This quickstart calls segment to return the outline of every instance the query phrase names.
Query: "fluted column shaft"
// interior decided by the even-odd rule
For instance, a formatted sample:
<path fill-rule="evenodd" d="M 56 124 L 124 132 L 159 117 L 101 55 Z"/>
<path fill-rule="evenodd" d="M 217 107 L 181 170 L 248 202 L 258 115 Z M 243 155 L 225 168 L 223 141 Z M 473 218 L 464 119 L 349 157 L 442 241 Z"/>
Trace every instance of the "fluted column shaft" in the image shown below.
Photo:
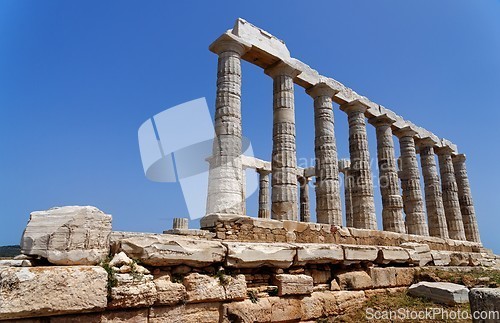
<path fill-rule="evenodd" d="M 421 143 L 419 149 L 420 158 L 424 184 L 425 198 L 428 222 L 429 235 L 445 239 L 449 238 L 444 207 L 442 197 L 441 186 L 435 159 L 434 149 L 432 145 Z"/>
<path fill-rule="evenodd" d="M 220 41 L 213 44 L 211 49 L 219 55 L 218 60 L 215 120 L 215 136 L 212 156 L 210 160 L 209 183 L 207 201 L 207 214 L 215 213 L 238 214 L 243 214 L 242 185 L 242 169 L 241 154 L 242 150 L 241 99 L 241 72 L 240 57 L 245 52 L 245 48 L 234 41 Z"/>
<path fill-rule="evenodd" d="M 354 220 L 352 202 L 352 179 L 349 168 L 344 171 L 344 191 L 345 203 L 346 223 L 346 227 L 354 227 Z"/>
<path fill-rule="evenodd" d="M 411 130 L 403 130 L 398 132 L 400 147 L 402 168 L 401 171 L 401 186 L 403 194 L 403 203 L 406 216 L 406 222 L 408 233 L 411 234 L 428 236 L 429 234 L 428 227 L 426 222 L 424 204 L 421 191 L 420 178 L 420 172 L 417 160 L 414 138 L 415 133 Z"/>
<path fill-rule="evenodd" d="M 310 216 L 309 197 L 309 178 L 303 177 L 299 177 L 300 191 L 300 221 L 303 222 L 311 222 Z"/>
<path fill-rule="evenodd" d="M 258 218 L 265 218 L 270 219 L 269 191 L 269 176 L 270 172 L 263 170 L 257 170 L 259 174 L 259 205 Z"/>
<path fill-rule="evenodd" d="M 402 233 L 406 233 L 405 224 L 403 218 L 403 202 L 400 193 L 399 180 L 396 165 L 393 136 L 391 125 L 395 121 L 383 116 L 369 120 L 376 128 L 378 165 L 379 171 L 379 181 L 383 208 L 382 212 L 383 226 L 383 230 L 388 231 Z"/>
<path fill-rule="evenodd" d="M 450 150 L 446 148 L 441 148 L 437 151 L 442 184 L 442 195 L 449 235 L 450 238 L 456 240 L 466 240 L 458 195 L 458 187 L 456 182 L 453 164 Z"/>
<path fill-rule="evenodd" d="M 296 168 L 296 139 L 294 101 L 294 86 L 293 79 L 298 73 L 293 67 L 289 66 L 281 62 L 264 71 L 273 78 L 273 140 L 272 163 L 272 200 L 271 215 L 273 219 L 298 221 L 298 202 Z"/>
<path fill-rule="evenodd" d="M 473 201 L 471 193 L 470 186 L 465 163 L 466 157 L 463 153 L 452 157 L 453 165 L 458 188 L 458 194 L 461 211 L 465 234 L 467 241 L 480 242 L 480 237 Z"/>
<path fill-rule="evenodd" d="M 326 223 L 338 225 L 342 225 L 342 216 L 340 192 L 338 164 L 336 143 L 334 131 L 334 119 L 332 103 L 332 97 L 337 92 L 324 83 L 320 83 L 307 90 L 307 93 L 314 98 L 315 141 L 315 156 L 316 161 L 315 166 L 316 180 L 315 184 L 316 202 L 316 215 L 318 223 Z"/>
<path fill-rule="evenodd" d="M 351 166 L 350 172 L 352 181 L 351 194 L 351 199 L 353 215 L 353 226 L 356 228 L 377 230 L 373 191 L 373 183 L 371 171 L 365 120 L 364 112 L 366 111 L 366 107 L 356 101 L 340 108 L 348 114 L 349 132 L 349 147 Z"/>

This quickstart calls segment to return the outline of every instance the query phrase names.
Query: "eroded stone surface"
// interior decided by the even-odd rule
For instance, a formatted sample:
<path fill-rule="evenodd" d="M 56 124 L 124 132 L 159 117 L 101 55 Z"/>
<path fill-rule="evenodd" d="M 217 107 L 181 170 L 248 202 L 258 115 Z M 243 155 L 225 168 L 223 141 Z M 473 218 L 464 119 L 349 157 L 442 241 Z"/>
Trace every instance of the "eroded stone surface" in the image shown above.
<path fill-rule="evenodd" d="M 186 288 L 187 294 L 187 300 L 189 303 L 233 300 L 240 300 L 246 298 L 246 283 L 244 275 L 238 275 L 235 277 L 225 275 L 221 275 L 214 277 L 197 273 L 192 273 L 184 278 L 183 283 Z"/>
<path fill-rule="evenodd" d="M 228 253 L 226 261 L 227 266 L 241 268 L 253 268 L 266 265 L 281 268 L 287 268 L 292 265 L 296 251 L 294 245 L 276 243 L 272 244 L 256 243 L 223 242 L 228 249 Z"/>
<path fill-rule="evenodd" d="M 149 235 L 137 236 L 126 238 L 120 241 L 121 249 L 129 256 L 139 260 L 146 265 L 157 266 L 166 266 L 179 265 L 183 264 L 195 267 L 200 267 L 223 261 L 226 253 L 226 247 L 219 242 L 213 241 L 191 239 L 173 235 L 155 235 L 151 234 Z"/>
<path fill-rule="evenodd" d="M 468 296 L 469 290 L 465 286 L 452 283 L 442 282 L 420 282 L 409 287 L 408 293 L 411 295 L 422 297 L 430 299 L 436 302 L 445 304 L 450 305 L 454 305 L 460 303 L 466 303 L 469 301 Z"/>
<path fill-rule="evenodd" d="M 289 295 L 293 295 L 308 294 L 312 293 L 313 289 L 313 278 L 310 276 L 302 274 L 297 275 L 283 274 L 279 274 L 274 276 L 274 281 L 278 288 L 278 296 Z"/>
<path fill-rule="evenodd" d="M 500 288 L 474 288 L 469 292 L 469 296 L 471 311 L 472 313 L 477 312 L 490 313 L 491 316 L 488 318 L 480 319 L 476 319 L 472 322 L 491 323 L 500 321 Z"/>
<path fill-rule="evenodd" d="M 336 275 L 336 278 L 342 290 L 360 290 L 370 288 L 373 286 L 372 280 L 370 276 L 364 271 L 352 271 L 350 272 L 341 273 Z"/>
<path fill-rule="evenodd" d="M 98 311 L 106 308 L 107 300 L 107 273 L 103 268 L 91 266 L 67 266 L 63 267 L 0 267 L 0 317 L 7 319 L 38 316 L 45 316 L 74 313 L 85 311 Z"/>
<path fill-rule="evenodd" d="M 111 288 L 110 299 L 108 305 L 109 308 L 119 308 L 142 307 L 152 306 L 156 301 L 157 295 L 156 285 L 153 281 L 153 275 L 134 275 L 126 273 L 128 274 L 115 274 L 116 282 L 116 286 Z"/>
<path fill-rule="evenodd" d="M 40 256 L 57 265 L 96 265 L 109 254 L 109 238 L 111 231 L 111 216 L 92 206 L 65 206 L 53 208 L 45 211 L 38 211 L 30 213 L 30 219 L 21 239 L 21 245 L 22 253 L 29 255 Z"/>

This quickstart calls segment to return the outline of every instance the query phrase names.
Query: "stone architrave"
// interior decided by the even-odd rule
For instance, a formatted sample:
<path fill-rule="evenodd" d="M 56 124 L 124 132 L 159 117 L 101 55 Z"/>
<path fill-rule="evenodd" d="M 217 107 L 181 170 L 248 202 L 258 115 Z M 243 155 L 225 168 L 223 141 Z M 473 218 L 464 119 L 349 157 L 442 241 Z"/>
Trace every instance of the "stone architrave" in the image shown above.
<path fill-rule="evenodd" d="M 418 145 L 424 184 L 425 197 L 429 232 L 430 236 L 439 237 L 445 239 L 449 238 L 444 207 L 442 197 L 441 186 L 435 158 L 434 147 L 437 143 L 430 138 L 418 140 Z"/>
<path fill-rule="evenodd" d="M 384 114 L 379 117 L 373 118 L 368 121 L 375 126 L 377 139 L 377 150 L 379 174 L 379 181 L 382 198 L 382 204 L 383 208 L 382 212 L 383 230 L 401 233 L 406 233 L 405 224 L 403 218 L 403 203 L 400 191 L 398 175 L 395 156 L 393 136 L 391 125 L 396 121 Z"/>
<path fill-rule="evenodd" d="M 298 199 L 296 169 L 296 139 L 294 97 L 294 85 L 293 80 L 300 72 L 290 65 L 281 61 L 264 70 L 273 80 L 273 132 L 272 169 L 272 189 L 271 196 L 272 198 L 271 215 L 273 219 L 298 221 Z"/>
<path fill-rule="evenodd" d="M 459 240 L 466 240 L 466 239 L 458 195 L 458 189 L 451 155 L 454 151 L 449 147 L 445 146 L 435 150 L 438 156 L 441 179 L 443 204 L 444 206 L 448 230 L 450 239 Z"/>
<path fill-rule="evenodd" d="M 349 147 L 351 166 L 351 199 L 353 215 L 353 227 L 357 228 L 377 230 L 373 191 L 373 183 L 370 164 L 370 160 L 366 130 L 365 113 L 367 107 L 357 100 L 343 105 L 340 108 L 348 115 L 349 131 Z"/>
<path fill-rule="evenodd" d="M 342 217 L 339 178 L 337 151 L 334 129 L 334 117 L 332 103 L 332 98 L 338 91 L 333 89 L 325 83 L 319 83 L 305 91 L 314 99 L 315 145 L 315 157 L 316 161 L 315 165 L 316 181 L 315 189 L 316 195 L 316 215 L 318 223 L 325 223 L 337 225 L 342 225 Z"/>
<path fill-rule="evenodd" d="M 217 85 L 215 119 L 215 132 L 216 136 L 214 140 L 212 157 L 210 159 L 209 182 L 206 215 L 215 213 L 234 214 L 243 215 L 242 184 L 242 174 L 243 170 L 241 161 L 242 145 L 241 102 L 241 57 L 249 48 L 233 39 L 225 33 L 210 46 L 210 50 L 218 55 Z"/>
<path fill-rule="evenodd" d="M 403 203 L 406 216 L 406 222 L 408 233 L 411 234 L 428 236 L 429 234 L 426 218 L 420 183 L 420 172 L 417 160 L 414 137 L 418 133 L 409 127 L 405 127 L 394 132 L 399 139 L 401 156 L 401 169 L 400 176 L 403 195 Z"/>
<path fill-rule="evenodd" d="M 459 154 L 452 157 L 453 165 L 458 188 L 458 194 L 465 234 L 467 241 L 480 242 L 479 231 L 469 182 L 468 176 L 465 163 L 466 159 L 465 154 Z"/>

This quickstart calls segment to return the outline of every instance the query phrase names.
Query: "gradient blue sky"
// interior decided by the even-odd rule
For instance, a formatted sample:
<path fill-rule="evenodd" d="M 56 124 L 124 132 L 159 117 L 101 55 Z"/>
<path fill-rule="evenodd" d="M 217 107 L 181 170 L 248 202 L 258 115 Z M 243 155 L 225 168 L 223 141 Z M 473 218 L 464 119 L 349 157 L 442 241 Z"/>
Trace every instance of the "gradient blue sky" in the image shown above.
<path fill-rule="evenodd" d="M 31 211 L 63 205 L 94 205 L 113 215 L 114 230 L 159 232 L 171 226 L 171 218 L 188 216 L 178 183 L 151 183 L 144 176 L 137 144 L 137 131 L 142 122 L 169 107 L 200 97 L 206 97 L 213 115 L 217 58 L 206 47 L 241 17 L 283 39 L 294 56 L 326 75 L 336 79 L 419 125 L 455 142 L 468 157 L 468 169 L 483 243 L 500 254 L 499 214 L 500 152 L 497 142 L 500 138 L 500 2 L 492 0 L 414 1 L 324 1 L 308 4 L 302 1 L 202 1 L 198 2 L 136 1 L 39 1 L 5 0 L 0 2 L 0 245 L 18 243 Z M 271 152 L 272 100 L 272 82 L 261 69 L 244 62 L 243 67 L 243 134 L 252 140 L 256 157 L 269 160 Z M 312 158 L 314 153 L 312 100 L 296 86 L 297 145 L 299 158 Z M 340 158 L 348 156 L 346 115 L 335 107 L 336 133 Z M 368 126 L 371 154 L 377 156 L 374 127 Z M 257 203 L 255 194 L 248 199 L 248 212 L 255 215 Z M 380 219 L 380 196 L 377 188 L 377 208 Z"/>

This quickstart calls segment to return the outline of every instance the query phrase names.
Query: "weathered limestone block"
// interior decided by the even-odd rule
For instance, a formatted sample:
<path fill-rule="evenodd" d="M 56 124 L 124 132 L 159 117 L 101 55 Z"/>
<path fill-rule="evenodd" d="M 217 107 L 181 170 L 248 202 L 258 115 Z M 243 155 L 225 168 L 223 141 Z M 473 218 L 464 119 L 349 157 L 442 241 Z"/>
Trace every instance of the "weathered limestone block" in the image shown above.
<path fill-rule="evenodd" d="M 434 265 L 437 266 L 448 266 L 451 262 L 450 252 L 445 251 L 431 250 L 431 253 Z"/>
<path fill-rule="evenodd" d="M 290 321 L 299 320 L 301 317 L 301 300 L 297 298 L 288 298 L 272 297 L 268 297 L 269 301 L 271 305 L 271 322 Z"/>
<path fill-rule="evenodd" d="M 239 268 L 254 268 L 264 266 L 268 266 L 282 268 L 287 268 L 292 265 L 296 252 L 296 247 L 290 244 L 280 243 L 249 243 L 225 242 L 224 243 L 228 250 L 226 261 L 227 266 Z"/>
<path fill-rule="evenodd" d="M 21 248 L 23 254 L 43 257 L 53 264 L 62 265 L 96 265 L 109 254 L 109 238 L 111 231 L 111 216 L 92 206 L 65 206 L 53 208 L 45 211 L 38 211 L 30 213 L 30 219 L 21 239 Z"/>
<path fill-rule="evenodd" d="M 409 286 L 414 283 L 415 273 L 415 268 L 407 267 L 395 267 L 394 269 L 396 277 L 396 286 Z"/>
<path fill-rule="evenodd" d="M 116 282 L 116 286 L 112 287 L 108 304 L 108 308 L 120 308 L 141 307 L 145 307 L 153 305 L 157 298 L 157 291 L 152 275 L 115 274 Z"/>
<path fill-rule="evenodd" d="M 69 315 L 50 317 L 50 323 L 78 323 L 82 322 L 89 323 L 148 323 L 148 308 L 144 309 L 129 309 L 114 311 L 109 311 L 101 313 L 94 313 Z M 23 321 L 19 323 L 43 323 L 47 322 L 44 317 L 38 321 Z"/>
<path fill-rule="evenodd" d="M 217 241 L 199 240 L 172 235 L 161 234 L 163 235 L 150 234 L 150 235 L 137 236 L 128 238 L 121 240 L 121 250 L 131 257 L 140 260 L 141 263 L 152 266 L 170 266 L 183 264 L 195 267 L 201 267 L 209 265 L 215 262 L 223 262 L 226 252 L 226 247 Z"/>
<path fill-rule="evenodd" d="M 0 261 L 0 267 L 31 267 L 32 265 L 31 261 L 29 260 L 25 260 L 7 259 L 3 259 L 1 260 Z"/>
<path fill-rule="evenodd" d="M 500 321 L 500 288 L 474 288 L 470 290 L 469 295 L 470 305 L 473 316 L 476 315 L 477 319 L 473 319 L 473 323 L 494 323 Z M 474 314 L 476 312 L 482 312 L 482 314 L 478 313 Z M 487 318 L 486 315 L 490 315 Z"/>
<path fill-rule="evenodd" d="M 469 264 L 469 258 L 468 254 L 459 252 L 454 252 L 450 253 L 450 261 L 449 265 L 452 266 L 468 266 Z"/>
<path fill-rule="evenodd" d="M 157 298 L 155 304 L 158 305 L 174 305 L 178 303 L 185 302 L 187 298 L 187 294 L 185 286 L 183 284 L 171 282 L 169 275 L 165 275 L 154 279 L 157 292 Z"/>
<path fill-rule="evenodd" d="M 411 286 L 410 286 L 408 291 L 409 295 L 427 298 L 439 303 L 450 305 L 454 305 L 460 303 L 466 303 L 469 301 L 468 296 L 469 290 L 465 286 L 452 283 L 442 282 L 420 282 Z"/>
<path fill-rule="evenodd" d="M 213 277 L 196 273 L 192 273 L 184 278 L 183 283 L 186 288 L 187 294 L 187 302 L 190 303 L 206 302 L 230 300 L 240 300 L 245 298 L 247 290 L 246 287 L 245 275 L 239 275 L 234 277 L 223 275 L 219 277 Z"/>
<path fill-rule="evenodd" d="M 0 318 L 7 319 L 40 316 L 48 316 L 81 312 L 86 311 L 98 311 L 106 308 L 107 300 L 107 273 L 102 267 L 84 266 L 68 266 L 66 267 L 10 267 L 0 268 Z"/>
<path fill-rule="evenodd" d="M 395 268 L 389 267 L 385 268 L 377 267 L 371 267 L 369 270 L 370 276 L 372 280 L 374 288 L 393 287 L 397 286 L 396 281 L 397 283 L 396 276 L 396 272 Z"/>
<path fill-rule="evenodd" d="M 220 313 L 219 310 L 220 306 L 219 303 L 199 303 L 197 304 L 188 304 L 175 306 L 151 307 L 149 318 L 149 323 L 183 323 L 187 322 L 206 323 L 210 323 L 219 322 Z"/>
<path fill-rule="evenodd" d="M 376 261 L 378 254 L 378 250 L 375 246 L 352 245 L 342 245 L 344 252 L 344 263 L 353 263 L 363 261 Z"/>
<path fill-rule="evenodd" d="M 378 256 L 376 262 L 380 264 L 401 263 L 405 263 L 409 262 L 410 258 L 409 252 L 405 249 L 400 247 L 384 246 L 379 246 Z"/>
<path fill-rule="evenodd" d="M 296 265 L 303 265 L 307 263 L 314 264 L 338 263 L 344 260 L 344 254 L 343 249 L 340 245 L 332 244 L 296 244 L 297 248 L 298 246 L 297 252 Z"/>
<path fill-rule="evenodd" d="M 343 314 L 357 308 L 362 307 L 366 299 L 365 293 L 362 291 L 341 291 L 337 292 L 333 292 L 336 298 L 336 302 L 338 309 L 338 314 Z M 330 312 L 325 312 L 328 313 Z"/>
<path fill-rule="evenodd" d="M 411 262 L 416 265 L 420 266 L 424 266 L 433 260 L 432 257 L 429 246 L 426 244 L 422 244 L 411 242 L 401 244 L 401 247 L 407 249 L 409 253 Z"/>
<path fill-rule="evenodd" d="M 310 276 L 302 274 L 297 275 L 283 274 L 279 274 L 274 276 L 274 284 L 278 286 L 278 295 L 281 296 L 286 295 L 290 295 L 311 294 L 313 290 L 313 278 Z"/>
<path fill-rule="evenodd" d="M 272 311 L 271 304 L 268 298 L 263 298 L 254 303 L 249 299 L 239 302 L 233 302 L 223 305 L 223 310 L 226 317 L 233 321 L 238 322 L 250 323 L 251 322 L 271 322 Z"/>
<path fill-rule="evenodd" d="M 371 278 L 365 271 L 353 271 L 337 274 L 336 278 L 342 290 L 360 290 L 370 288 L 374 285 Z"/>

